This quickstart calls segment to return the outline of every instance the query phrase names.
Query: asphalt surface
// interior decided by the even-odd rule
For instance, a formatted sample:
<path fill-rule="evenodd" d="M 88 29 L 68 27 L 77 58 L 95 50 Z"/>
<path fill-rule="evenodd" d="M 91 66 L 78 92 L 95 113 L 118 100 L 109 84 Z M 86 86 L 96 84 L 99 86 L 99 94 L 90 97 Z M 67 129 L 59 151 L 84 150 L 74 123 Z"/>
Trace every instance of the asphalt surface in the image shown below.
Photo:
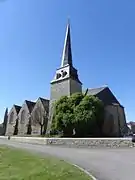
<path fill-rule="evenodd" d="M 34 145 L 23 143 L 14 142 L 6 140 L 1 140 L 0 138 L 0 145 L 6 145 L 11 146 L 17 148 L 25 149 L 32 152 L 36 153 L 40 153 L 42 155 L 48 155 L 55 156 L 59 158 L 78 165 L 83 168 L 89 172 L 99 180 L 134 180 L 135 178 L 135 150 L 134 148 L 128 149 L 87 149 L 69 148 L 41 145 Z"/>

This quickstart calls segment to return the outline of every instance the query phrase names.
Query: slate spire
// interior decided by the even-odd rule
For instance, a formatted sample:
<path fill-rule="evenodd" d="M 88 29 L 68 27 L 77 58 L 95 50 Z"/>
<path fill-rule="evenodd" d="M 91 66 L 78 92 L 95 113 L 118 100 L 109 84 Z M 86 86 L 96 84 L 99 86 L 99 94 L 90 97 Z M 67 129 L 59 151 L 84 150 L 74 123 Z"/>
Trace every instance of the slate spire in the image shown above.
<path fill-rule="evenodd" d="M 65 40 L 64 45 L 62 58 L 61 67 L 65 67 L 63 66 L 68 65 L 72 66 L 72 55 L 71 44 L 70 29 L 70 24 L 69 20 L 68 20 L 66 32 Z"/>

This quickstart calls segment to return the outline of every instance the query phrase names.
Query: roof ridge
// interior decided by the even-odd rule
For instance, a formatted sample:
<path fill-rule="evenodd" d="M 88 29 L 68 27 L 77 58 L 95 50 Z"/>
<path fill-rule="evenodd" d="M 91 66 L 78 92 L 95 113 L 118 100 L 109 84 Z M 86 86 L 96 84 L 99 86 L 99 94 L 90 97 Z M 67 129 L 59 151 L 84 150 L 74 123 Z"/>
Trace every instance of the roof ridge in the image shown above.
<path fill-rule="evenodd" d="M 49 101 L 50 100 L 39 97 L 39 99 L 43 106 L 46 110 L 49 110 Z"/>
<path fill-rule="evenodd" d="M 36 103 L 34 101 L 30 100 L 25 100 L 25 102 L 27 102 Z"/>
<path fill-rule="evenodd" d="M 39 99 L 48 100 L 49 102 L 49 99 L 46 99 L 42 97 L 37 98 Z"/>
<path fill-rule="evenodd" d="M 20 109 L 23 107 L 15 104 L 13 105 L 17 113 L 18 114 L 20 110 Z"/>
<path fill-rule="evenodd" d="M 22 106 L 15 104 L 12 106 L 22 107 Z"/>
<path fill-rule="evenodd" d="M 31 101 L 27 100 L 25 100 L 27 106 L 30 113 L 31 113 L 36 103 L 36 102 Z"/>
<path fill-rule="evenodd" d="M 99 86 L 101 87 L 89 88 L 87 89 L 98 89 L 103 88 L 107 88 L 109 86 Z"/>

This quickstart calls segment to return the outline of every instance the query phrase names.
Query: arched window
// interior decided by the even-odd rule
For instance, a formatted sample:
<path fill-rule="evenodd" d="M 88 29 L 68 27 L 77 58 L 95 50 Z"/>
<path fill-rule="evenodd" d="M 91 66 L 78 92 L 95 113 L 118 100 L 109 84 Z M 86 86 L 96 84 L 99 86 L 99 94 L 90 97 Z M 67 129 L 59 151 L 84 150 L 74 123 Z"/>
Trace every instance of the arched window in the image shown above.
<path fill-rule="evenodd" d="M 10 115 L 9 124 L 12 124 L 14 121 L 14 113 L 13 111 Z"/>
<path fill-rule="evenodd" d="M 20 123 L 23 124 L 25 123 L 26 114 L 24 109 L 21 113 L 21 118 Z"/>

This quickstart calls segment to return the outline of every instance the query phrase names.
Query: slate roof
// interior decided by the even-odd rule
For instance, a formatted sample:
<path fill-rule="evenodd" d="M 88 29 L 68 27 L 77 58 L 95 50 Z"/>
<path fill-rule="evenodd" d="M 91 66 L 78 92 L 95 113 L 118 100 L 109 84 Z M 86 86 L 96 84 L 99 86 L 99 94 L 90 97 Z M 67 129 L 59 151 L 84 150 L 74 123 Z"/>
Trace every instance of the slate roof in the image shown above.
<path fill-rule="evenodd" d="M 36 103 L 31 101 L 25 100 L 25 102 L 28 108 L 30 113 L 31 113 Z"/>
<path fill-rule="evenodd" d="M 88 89 L 88 94 L 91 95 L 96 95 L 100 92 L 104 90 L 106 87 L 99 87 L 97 88 L 92 88 Z"/>
<path fill-rule="evenodd" d="M 21 108 L 21 106 L 15 105 L 14 106 L 17 113 L 18 114 Z"/>
<path fill-rule="evenodd" d="M 39 97 L 39 98 L 41 101 L 45 109 L 47 110 L 48 109 L 49 112 L 49 101 L 50 100 L 46 99 Z M 46 108 L 47 108 L 47 109 L 46 109 Z"/>
<path fill-rule="evenodd" d="M 110 105 L 115 104 L 115 103 L 120 105 L 119 101 L 118 101 L 111 91 L 106 85 L 105 87 L 101 87 L 88 89 L 87 95 L 88 94 L 89 95 L 93 95 L 99 98 L 104 104 L 105 105 Z"/>
<path fill-rule="evenodd" d="M 68 21 L 67 27 L 65 40 L 63 52 L 62 59 L 61 67 L 65 66 L 66 65 L 70 65 L 72 68 L 72 56 L 71 45 L 70 30 L 70 25 Z"/>

